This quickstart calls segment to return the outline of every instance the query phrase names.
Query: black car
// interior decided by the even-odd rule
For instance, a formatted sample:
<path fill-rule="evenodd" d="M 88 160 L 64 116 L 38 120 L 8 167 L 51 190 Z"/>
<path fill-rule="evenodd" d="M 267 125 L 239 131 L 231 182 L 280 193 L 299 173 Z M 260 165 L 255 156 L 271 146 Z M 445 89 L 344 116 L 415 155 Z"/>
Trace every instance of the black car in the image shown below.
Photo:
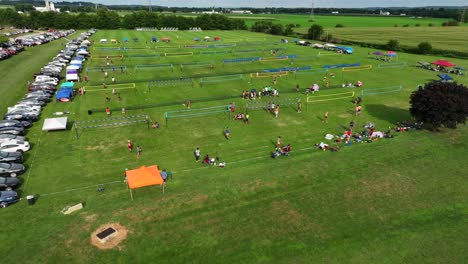
<path fill-rule="evenodd" d="M 6 152 L 0 151 L 0 162 L 5 163 L 22 163 L 23 161 L 23 154 L 19 152 Z"/>
<path fill-rule="evenodd" d="M 19 196 L 18 195 L 15 191 L 0 191 L 0 207 L 3 208 L 4 208 L 11 204 L 15 203 L 20 200 Z"/>
<path fill-rule="evenodd" d="M 44 105 L 51 101 L 51 96 L 49 96 L 38 94 L 26 94 L 22 101 L 25 100 L 29 100 L 36 101 L 44 103 Z"/>
<path fill-rule="evenodd" d="M 0 134 L 5 134 L 20 135 L 24 135 L 25 129 L 22 127 L 4 127 L 0 128 Z"/>
<path fill-rule="evenodd" d="M 7 120 L 4 120 L 0 121 L 0 128 L 7 127 L 20 127 L 27 128 L 32 126 L 32 123 L 27 121 L 8 120 Z"/>
<path fill-rule="evenodd" d="M 15 177 L 25 172 L 25 167 L 23 164 L 15 163 L 0 163 L 0 176 L 11 177 Z"/>
<path fill-rule="evenodd" d="M 17 178 L 7 177 L 0 177 L 0 189 L 3 190 L 10 191 L 20 186 L 21 185 L 21 181 Z"/>

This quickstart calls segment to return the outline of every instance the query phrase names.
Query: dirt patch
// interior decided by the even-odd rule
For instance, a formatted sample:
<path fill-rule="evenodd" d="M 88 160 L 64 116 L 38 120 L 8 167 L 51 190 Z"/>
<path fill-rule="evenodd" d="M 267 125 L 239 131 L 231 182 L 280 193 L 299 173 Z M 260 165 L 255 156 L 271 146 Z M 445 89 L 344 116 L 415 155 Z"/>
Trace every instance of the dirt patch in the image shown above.
<path fill-rule="evenodd" d="M 91 223 L 89 222 L 94 222 L 97 218 L 98 215 L 96 214 L 84 214 L 83 217 L 86 222 Z"/>
<path fill-rule="evenodd" d="M 207 195 L 199 195 L 195 196 L 190 200 L 186 203 L 189 204 L 200 203 L 205 201 L 209 198 L 208 197 Z"/>
<path fill-rule="evenodd" d="M 116 247 L 127 237 L 128 231 L 126 228 L 118 223 L 109 223 L 101 226 L 91 234 L 91 244 L 102 250 L 106 249 L 110 249 Z M 108 238 L 105 242 L 101 242 L 101 240 L 95 235 L 110 227 L 116 230 L 116 232 L 112 237 Z M 122 250 L 122 247 L 118 247 L 119 250 Z"/>

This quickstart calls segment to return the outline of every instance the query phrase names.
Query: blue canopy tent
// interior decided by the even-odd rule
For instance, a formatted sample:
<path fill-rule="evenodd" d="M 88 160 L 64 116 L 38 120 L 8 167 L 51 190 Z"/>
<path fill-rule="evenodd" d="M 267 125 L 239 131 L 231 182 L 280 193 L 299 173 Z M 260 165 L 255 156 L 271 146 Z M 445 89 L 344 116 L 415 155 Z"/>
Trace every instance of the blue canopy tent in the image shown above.
<path fill-rule="evenodd" d="M 73 96 L 73 88 L 71 87 L 61 87 L 59 91 L 57 92 L 56 96 L 56 100 L 62 102 L 69 102 Z"/>
<path fill-rule="evenodd" d="M 134 38 L 133 40 L 134 42 L 138 42 L 139 41 L 138 38 Z"/>
<path fill-rule="evenodd" d="M 194 40 L 195 41 L 200 41 L 200 38 L 199 37 L 195 37 Z"/>
<path fill-rule="evenodd" d="M 438 74 L 437 76 L 442 80 L 440 81 L 447 82 L 453 81 L 453 78 L 450 76 L 446 74 Z"/>
<path fill-rule="evenodd" d="M 153 36 L 151 38 L 152 43 L 153 42 L 157 42 L 158 41 L 157 37 Z"/>
<path fill-rule="evenodd" d="M 127 38 L 126 36 L 123 40 L 125 41 L 123 42 L 128 42 L 129 40 L 128 36 Z"/>

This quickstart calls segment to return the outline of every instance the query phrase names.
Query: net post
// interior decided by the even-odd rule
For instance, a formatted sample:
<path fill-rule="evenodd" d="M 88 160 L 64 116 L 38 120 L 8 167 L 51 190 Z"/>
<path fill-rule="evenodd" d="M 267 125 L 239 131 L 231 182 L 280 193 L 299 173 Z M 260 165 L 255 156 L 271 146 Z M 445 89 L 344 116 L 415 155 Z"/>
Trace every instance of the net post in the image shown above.
<path fill-rule="evenodd" d="M 76 121 L 74 122 L 75 136 L 77 140 L 79 138 L 78 131 L 78 127 Z"/>

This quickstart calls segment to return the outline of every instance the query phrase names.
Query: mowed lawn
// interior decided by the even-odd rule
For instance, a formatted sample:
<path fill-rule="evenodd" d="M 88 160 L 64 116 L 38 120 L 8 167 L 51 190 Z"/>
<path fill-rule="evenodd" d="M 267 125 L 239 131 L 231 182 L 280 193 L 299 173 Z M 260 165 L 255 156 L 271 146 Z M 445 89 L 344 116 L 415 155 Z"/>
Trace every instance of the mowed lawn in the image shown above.
<path fill-rule="evenodd" d="M 170 263 L 311 263 L 316 262 L 339 263 L 461 263 L 466 258 L 467 176 L 466 154 L 468 135 L 467 126 L 435 133 L 423 130 L 395 134 L 394 138 L 342 147 L 337 153 L 319 151 L 313 145 L 324 140 L 325 134 L 341 134 L 353 119 L 359 132 L 367 122 L 374 122 L 380 131 L 386 131 L 400 121 L 410 119 L 408 108 L 409 95 L 418 85 L 437 78 L 435 73 L 414 67 L 417 61 L 434 61 L 437 57 L 399 54 L 399 62 L 406 62 L 409 66 L 398 68 L 379 68 L 385 63 L 366 56 L 371 50 L 357 47 L 354 55 L 319 55 L 319 50 L 290 44 L 278 45 L 280 37 L 240 31 L 166 32 L 99 31 L 91 38 L 96 41 L 91 50 L 93 58 L 85 63 L 83 74 L 89 76 L 89 83 L 78 83 L 89 92 L 70 103 L 50 103 L 43 112 L 42 118 L 51 117 L 55 111 L 70 111 L 69 126 L 75 121 L 106 120 L 104 110 L 107 105 L 113 109 L 112 118 L 121 117 L 120 108 L 128 108 L 127 116 L 145 114 L 162 125 L 159 129 L 148 129 L 146 124 L 121 127 L 85 129 L 74 130 L 46 133 L 40 131 L 42 120 L 36 123 L 27 134 L 33 148 L 27 154 L 28 171 L 23 177 L 22 195 L 34 194 L 40 197 L 33 207 L 24 201 L 0 211 L 5 220 L 0 238 L 9 242 L 0 247 L 0 252 L 7 259 L 29 263 L 55 263 L 59 262 L 86 263 L 147 262 Z M 213 113 L 214 107 L 225 107 L 233 101 L 242 112 L 249 102 L 240 99 L 241 91 L 272 85 L 280 91 L 279 99 L 284 102 L 278 119 L 263 110 L 249 110 L 251 124 L 233 120 L 227 113 Z M 153 164 L 174 172 L 174 179 L 168 182 L 165 193 L 158 187 L 137 188 L 132 201 L 123 181 L 124 169 Z M 105 223 L 120 223 L 129 230 L 128 238 L 112 250 L 99 250 L 90 244 L 91 233 Z M 362 115 L 355 118 L 350 94 L 361 95 L 361 88 L 341 88 L 341 83 L 363 81 L 365 89 L 401 86 L 402 90 L 364 98 Z M 271 78 L 251 79 L 249 75 L 266 69 L 311 66 L 311 72 L 283 75 L 274 86 Z M 335 76 L 329 78 L 331 87 L 325 88 L 323 65 L 356 62 L 372 66 L 371 70 L 344 72 L 339 69 L 332 70 Z M 231 64 L 222 63 L 223 59 L 255 57 L 274 58 L 270 51 L 278 48 L 278 55 L 297 55 L 296 59 Z M 227 163 L 225 168 L 204 166 L 194 161 L 193 150 L 199 146 L 203 156 L 207 154 Z M 293 147 L 289 157 L 269 158 L 279 135 Z M 236 44 L 214 48 L 188 48 L 183 45 L 212 45 L 216 43 L 193 43 L 193 37 L 220 36 L 222 41 L 216 44 Z M 183 104 L 189 98 L 192 102 L 190 113 L 207 115 L 164 120 L 165 112 L 187 110 Z M 144 149 L 141 160 L 126 150 L 127 138 Z M 60 214 L 63 207 L 84 201 L 84 209 L 71 215 Z M 171 81 L 173 85 L 159 86 L 157 80 L 182 78 L 193 78 L 192 84 Z M 121 42 L 127 36 L 131 41 L 127 44 L 98 44 L 101 38 L 116 38 Z M 314 83 L 319 83 L 321 90 L 307 99 L 303 90 Z M 171 43 L 150 43 L 151 36 L 170 37 Z M 100 69 L 107 66 L 106 56 L 113 60 L 106 79 Z M 231 128 L 231 138 L 227 141 L 222 134 L 227 125 Z M 13 101 L 26 89 L 25 85 L 8 98 Z M 303 102 L 303 113 L 297 113 L 297 106 L 294 102 L 299 99 Z M 231 81 L 211 82 L 214 76 L 223 76 Z M 264 97 L 254 102 L 265 104 L 274 98 Z M 321 122 L 324 112 L 329 112 L 329 123 Z M 452 60 L 457 64 L 466 67 L 466 60 Z M 456 81 L 467 84 L 466 77 L 456 77 Z M 121 100 L 111 93 L 113 87 L 120 94 Z M 51 58 L 59 48 L 47 51 Z M 110 77 L 116 77 L 116 84 L 112 87 Z M 106 189 L 102 192 L 96 191 L 101 184 Z M 30 76 L 22 76 L 22 82 L 26 83 Z M 124 46 L 127 50 L 109 50 Z M 153 65 L 139 69 L 135 65 Z M 119 66 L 128 69 L 120 73 Z M 155 85 L 147 88 L 152 79 Z M 101 88 L 104 81 L 109 88 Z M 294 90 L 298 83 L 301 91 Z"/>

